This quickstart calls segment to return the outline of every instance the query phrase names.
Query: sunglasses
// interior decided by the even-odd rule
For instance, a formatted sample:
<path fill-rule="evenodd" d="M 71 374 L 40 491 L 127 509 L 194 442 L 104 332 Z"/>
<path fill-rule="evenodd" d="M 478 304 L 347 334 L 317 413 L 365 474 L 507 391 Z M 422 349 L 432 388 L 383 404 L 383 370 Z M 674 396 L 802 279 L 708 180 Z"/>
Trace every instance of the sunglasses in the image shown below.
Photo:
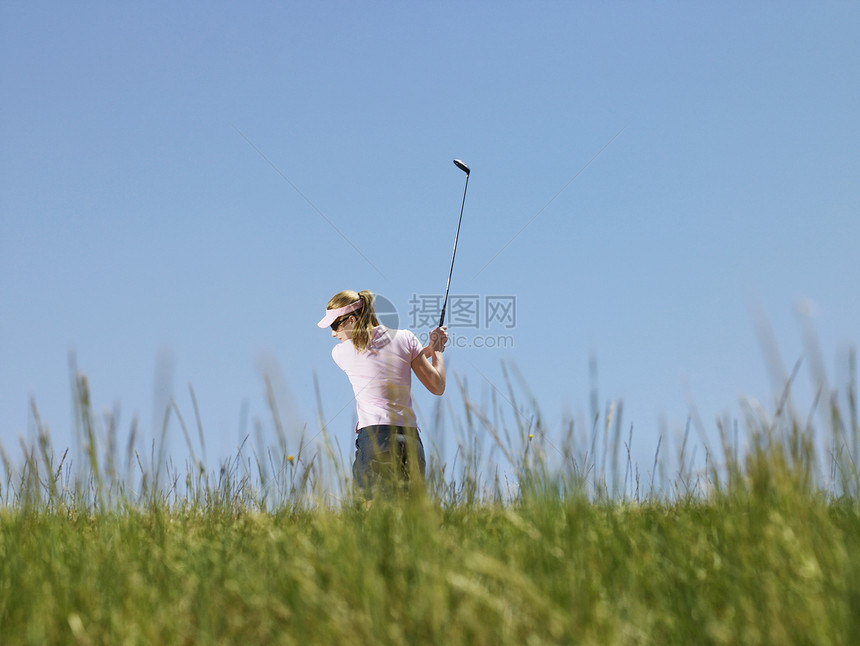
<path fill-rule="evenodd" d="M 350 314 L 337 320 L 331 324 L 332 331 L 337 332 L 340 327 L 348 320 L 354 316 Z"/>

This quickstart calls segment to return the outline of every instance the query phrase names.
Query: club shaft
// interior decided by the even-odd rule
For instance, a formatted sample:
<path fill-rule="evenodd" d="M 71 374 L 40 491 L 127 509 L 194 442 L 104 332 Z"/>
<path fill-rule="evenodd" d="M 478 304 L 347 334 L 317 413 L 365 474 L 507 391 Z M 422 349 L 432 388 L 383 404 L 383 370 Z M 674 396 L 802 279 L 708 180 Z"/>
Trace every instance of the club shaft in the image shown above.
<path fill-rule="evenodd" d="M 457 246 L 460 228 L 469 180 L 469 173 L 467 173 L 466 180 L 457 229 L 455 236 L 451 265 L 446 285 L 446 289 L 441 314 L 439 326 L 441 328 L 444 324 L 445 316 L 450 286 Z"/>

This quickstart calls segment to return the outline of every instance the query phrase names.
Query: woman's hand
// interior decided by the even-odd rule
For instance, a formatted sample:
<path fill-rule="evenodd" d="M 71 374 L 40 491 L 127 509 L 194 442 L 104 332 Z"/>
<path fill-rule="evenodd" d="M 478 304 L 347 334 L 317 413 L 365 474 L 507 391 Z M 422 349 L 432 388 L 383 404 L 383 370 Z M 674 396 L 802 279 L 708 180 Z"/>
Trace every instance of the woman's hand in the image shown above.
<path fill-rule="evenodd" d="M 425 349 L 425 355 L 429 358 L 436 352 L 443 352 L 448 339 L 447 326 L 442 326 L 434 329 L 430 332 L 428 345 Z"/>

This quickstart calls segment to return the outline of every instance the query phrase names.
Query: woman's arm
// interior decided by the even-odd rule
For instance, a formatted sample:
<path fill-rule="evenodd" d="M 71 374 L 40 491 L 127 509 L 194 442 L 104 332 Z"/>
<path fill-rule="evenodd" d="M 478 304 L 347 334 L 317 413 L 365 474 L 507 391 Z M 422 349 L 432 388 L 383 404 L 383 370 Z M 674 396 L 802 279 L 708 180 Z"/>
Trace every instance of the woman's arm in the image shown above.
<path fill-rule="evenodd" d="M 446 327 L 439 327 L 430 332 L 430 344 L 423 349 L 422 353 L 412 361 L 411 366 L 416 375 L 423 385 L 432 393 L 436 395 L 441 395 L 445 392 L 446 382 L 445 368 L 443 357 L 444 347 L 448 338 Z"/>

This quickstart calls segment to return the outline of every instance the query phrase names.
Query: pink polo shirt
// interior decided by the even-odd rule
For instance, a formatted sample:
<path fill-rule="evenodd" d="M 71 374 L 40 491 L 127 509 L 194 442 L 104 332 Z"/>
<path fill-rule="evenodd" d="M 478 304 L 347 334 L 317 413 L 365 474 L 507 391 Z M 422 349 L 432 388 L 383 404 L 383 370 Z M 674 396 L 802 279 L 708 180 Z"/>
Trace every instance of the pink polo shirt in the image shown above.
<path fill-rule="evenodd" d="M 358 417 L 358 428 L 374 425 L 392 425 L 410 427 L 417 427 L 417 420 L 411 403 L 411 362 L 422 353 L 421 343 L 412 331 L 388 329 L 381 325 L 375 327 L 369 347 L 363 352 L 357 351 L 351 340 L 337 344 L 332 350 L 332 356 L 335 362 L 347 375 L 353 387 Z"/>

